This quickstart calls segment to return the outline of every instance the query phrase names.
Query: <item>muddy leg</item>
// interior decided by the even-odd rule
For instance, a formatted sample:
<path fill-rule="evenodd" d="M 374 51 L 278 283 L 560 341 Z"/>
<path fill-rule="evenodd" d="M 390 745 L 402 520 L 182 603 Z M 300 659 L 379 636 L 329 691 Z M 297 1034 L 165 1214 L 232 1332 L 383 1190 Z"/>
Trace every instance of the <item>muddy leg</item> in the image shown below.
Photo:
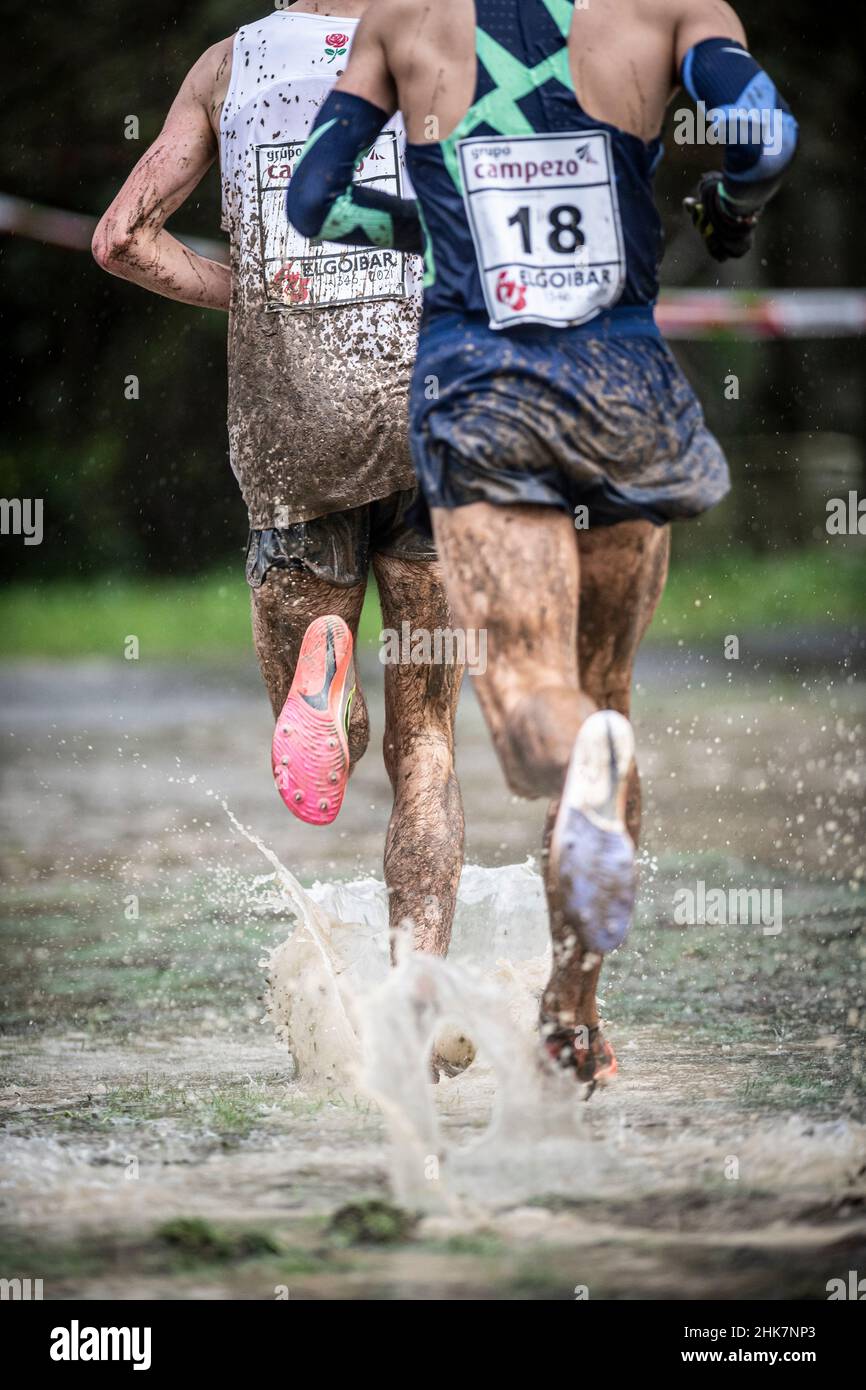
<path fill-rule="evenodd" d="M 304 633 L 314 618 L 334 614 L 345 620 L 355 639 L 367 582 L 347 588 L 330 585 L 301 569 L 274 569 L 269 570 L 261 587 L 251 591 L 253 636 L 256 652 L 275 718 L 279 715 L 289 690 Z M 351 710 L 348 737 L 351 769 L 365 751 L 369 737 L 369 720 L 365 701 L 358 682 Z"/>
<path fill-rule="evenodd" d="M 662 593 L 667 574 L 670 543 L 669 527 L 658 528 L 647 522 L 629 522 L 578 534 L 580 559 L 580 617 L 578 629 L 579 667 L 582 685 L 599 708 L 612 708 L 629 718 L 634 658 Z M 543 998 L 543 1012 L 565 1026 L 595 1026 L 598 1022 L 596 992 L 602 962 L 582 952 L 574 934 L 565 930 L 556 887 L 545 867 L 546 888 L 554 947 L 554 968 Z M 629 779 L 626 824 L 637 845 L 640 826 L 640 781 L 636 764 Z M 544 865 L 558 806 L 558 798 L 547 808 Z"/>
<path fill-rule="evenodd" d="M 411 925 L 416 950 L 444 956 L 448 949 L 463 858 L 463 808 L 454 766 L 454 723 L 463 667 L 446 660 L 441 663 L 386 664 L 384 759 L 395 797 L 386 840 L 384 870 L 388 890 L 393 953 L 398 931 Z M 400 632 L 405 620 L 413 633 L 449 630 L 451 622 L 438 563 L 379 555 L 373 560 L 382 606 L 383 627 Z"/>
<path fill-rule="evenodd" d="M 571 517 L 546 506 L 475 503 L 452 510 L 433 509 L 434 528 L 454 620 L 460 628 L 486 632 L 487 672 L 474 678 L 476 692 L 509 786 L 521 796 L 559 795 L 579 725 L 596 707 L 579 683 L 576 639 L 579 572 L 578 550 Z"/>

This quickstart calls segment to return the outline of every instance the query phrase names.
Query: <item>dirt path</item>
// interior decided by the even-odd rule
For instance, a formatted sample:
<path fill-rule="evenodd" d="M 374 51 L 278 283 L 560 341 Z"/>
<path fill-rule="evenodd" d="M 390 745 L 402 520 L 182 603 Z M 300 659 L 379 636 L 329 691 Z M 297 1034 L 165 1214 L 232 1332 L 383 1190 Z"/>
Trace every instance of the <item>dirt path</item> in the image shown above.
<path fill-rule="evenodd" d="M 618 1085 L 581 1108 L 575 1133 L 528 1177 L 516 1154 L 502 1153 L 496 1197 L 411 1219 L 389 1209 L 389 1153 L 380 1113 L 350 1090 L 308 1086 L 262 1022 L 262 957 L 291 926 L 266 862 L 227 822 L 221 795 L 303 881 L 355 881 L 344 893 L 358 919 L 375 924 L 383 903 L 375 882 L 388 798 L 374 747 L 359 768 L 340 826 L 324 838 L 287 819 L 268 784 L 268 711 L 249 672 L 227 678 L 212 672 L 111 673 L 68 667 L 62 686 L 32 667 L 5 675 L 11 722 L 2 813 L 5 824 L 3 1109 L 0 1275 L 44 1278 L 46 1297 L 538 1298 L 609 1297 L 826 1298 L 826 1280 L 866 1266 L 866 942 L 862 904 L 862 704 L 853 688 L 820 676 L 800 685 L 768 672 L 740 687 L 686 671 L 680 683 L 645 673 L 637 726 L 649 788 L 641 912 L 629 943 L 611 962 L 602 996 L 623 1071 Z M 490 865 L 492 877 L 467 880 L 455 935 L 455 958 L 466 963 L 537 957 L 545 936 L 537 877 L 521 864 L 536 843 L 541 807 L 512 801 L 497 777 L 473 702 L 461 711 L 460 768 L 467 808 L 470 861 Z M 760 923 L 676 926 L 676 894 L 704 885 L 783 892 L 782 930 L 767 934 Z M 434 1097 L 447 1147 L 477 1142 L 489 1118 L 493 1084 L 483 1056 L 461 1079 L 442 1082 Z M 33 735 L 49 723 L 48 746 Z"/>

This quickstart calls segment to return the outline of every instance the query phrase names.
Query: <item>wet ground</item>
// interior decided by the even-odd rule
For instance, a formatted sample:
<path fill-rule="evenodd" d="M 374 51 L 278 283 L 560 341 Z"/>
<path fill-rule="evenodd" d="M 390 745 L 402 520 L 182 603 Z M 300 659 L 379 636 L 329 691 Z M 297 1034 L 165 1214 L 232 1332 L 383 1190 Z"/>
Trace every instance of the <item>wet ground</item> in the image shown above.
<path fill-rule="evenodd" d="M 376 660 L 364 670 L 374 734 L 337 824 L 325 833 L 295 823 L 273 793 L 268 765 L 270 716 L 254 670 L 87 663 L 7 667 L 0 680 L 5 717 L 2 822 L 4 981 L 2 1061 L 2 1276 L 43 1278 L 46 1297 L 572 1298 L 585 1285 L 591 1297 L 826 1298 L 826 1280 L 866 1266 L 866 956 L 863 811 L 865 701 L 840 651 L 793 664 L 776 650 L 739 662 L 712 661 L 693 649 L 652 650 L 640 667 L 635 721 L 646 791 L 641 910 L 628 944 L 610 961 L 601 993 L 622 1079 L 579 1111 L 579 1161 L 525 1167 L 505 1153 L 497 1193 L 405 1215 L 391 1208 L 390 1155 L 378 1107 L 347 1086 L 328 1088 L 300 1077 L 263 1016 L 263 957 L 291 931 L 292 918 L 257 847 L 233 828 L 221 801 L 307 886 L 319 880 L 350 921 L 375 918 L 389 791 L 376 744 L 382 725 Z M 511 798 L 496 767 L 470 690 L 461 702 L 458 761 L 467 815 L 467 861 L 494 872 L 468 879 L 457 919 L 455 959 L 472 964 L 508 958 L 520 972 L 544 947 L 539 880 L 525 860 L 537 850 L 542 807 Z M 491 1072 L 482 1055 L 461 1079 L 441 1082 L 434 1099 L 447 1143 L 466 1148 L 484 1130 L 492 1100 Z M 685 925 L 677 905 L 715 890 L 764 890 L 764 920 Z"/>

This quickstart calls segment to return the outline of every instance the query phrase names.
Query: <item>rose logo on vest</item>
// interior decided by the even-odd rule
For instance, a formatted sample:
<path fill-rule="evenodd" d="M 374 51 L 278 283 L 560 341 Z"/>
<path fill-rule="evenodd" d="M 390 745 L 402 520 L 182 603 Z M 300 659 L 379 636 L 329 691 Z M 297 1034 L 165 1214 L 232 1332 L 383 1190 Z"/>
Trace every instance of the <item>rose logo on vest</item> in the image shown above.
<path fill-rule="evenodd" d="M 503 269 L 499 274 L 496 285 L 496 297 L 498 302 L 506 304 L 515 312 L 521 312 L 526 306 L 526 292 L 524 287 L 509 277 L 508 271 Z"/>
<path fill-rule="evenodd" d="M 290 304 L 302 304 L 309 300 L 310 280 L 298 270 L 294 269 L 294 263 L 289 261 L 278 270 L 273 277 L 272 284 L 273 292 Z"/>
<path fill-rule="evenodd" d="M 342 56 L 346 53 L 349 40 L 348 35 L 337 32 L 326 36 L 325 43 L 325 52 L 328 56 L 329 63 L 334 61 L 335 57 Z"/>

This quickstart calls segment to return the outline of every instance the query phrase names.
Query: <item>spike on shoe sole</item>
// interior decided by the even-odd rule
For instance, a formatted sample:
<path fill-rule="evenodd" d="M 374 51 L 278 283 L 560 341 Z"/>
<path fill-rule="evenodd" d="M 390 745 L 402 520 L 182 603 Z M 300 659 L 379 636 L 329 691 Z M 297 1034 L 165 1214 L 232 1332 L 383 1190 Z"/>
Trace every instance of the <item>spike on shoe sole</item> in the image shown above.
<path fill-rule="evenodd" d="M 344 619 L 333 615 L 314 619 L 304 635 L 292 684 L 276 725 L 272 745 L 272 765 L 276 787 L 284 803 L 296 817 L 309 824 L 324 825 L 333 822 L 341 807 L 349 772 L 348 725 L 355 685 L 352 635 Z"/>

